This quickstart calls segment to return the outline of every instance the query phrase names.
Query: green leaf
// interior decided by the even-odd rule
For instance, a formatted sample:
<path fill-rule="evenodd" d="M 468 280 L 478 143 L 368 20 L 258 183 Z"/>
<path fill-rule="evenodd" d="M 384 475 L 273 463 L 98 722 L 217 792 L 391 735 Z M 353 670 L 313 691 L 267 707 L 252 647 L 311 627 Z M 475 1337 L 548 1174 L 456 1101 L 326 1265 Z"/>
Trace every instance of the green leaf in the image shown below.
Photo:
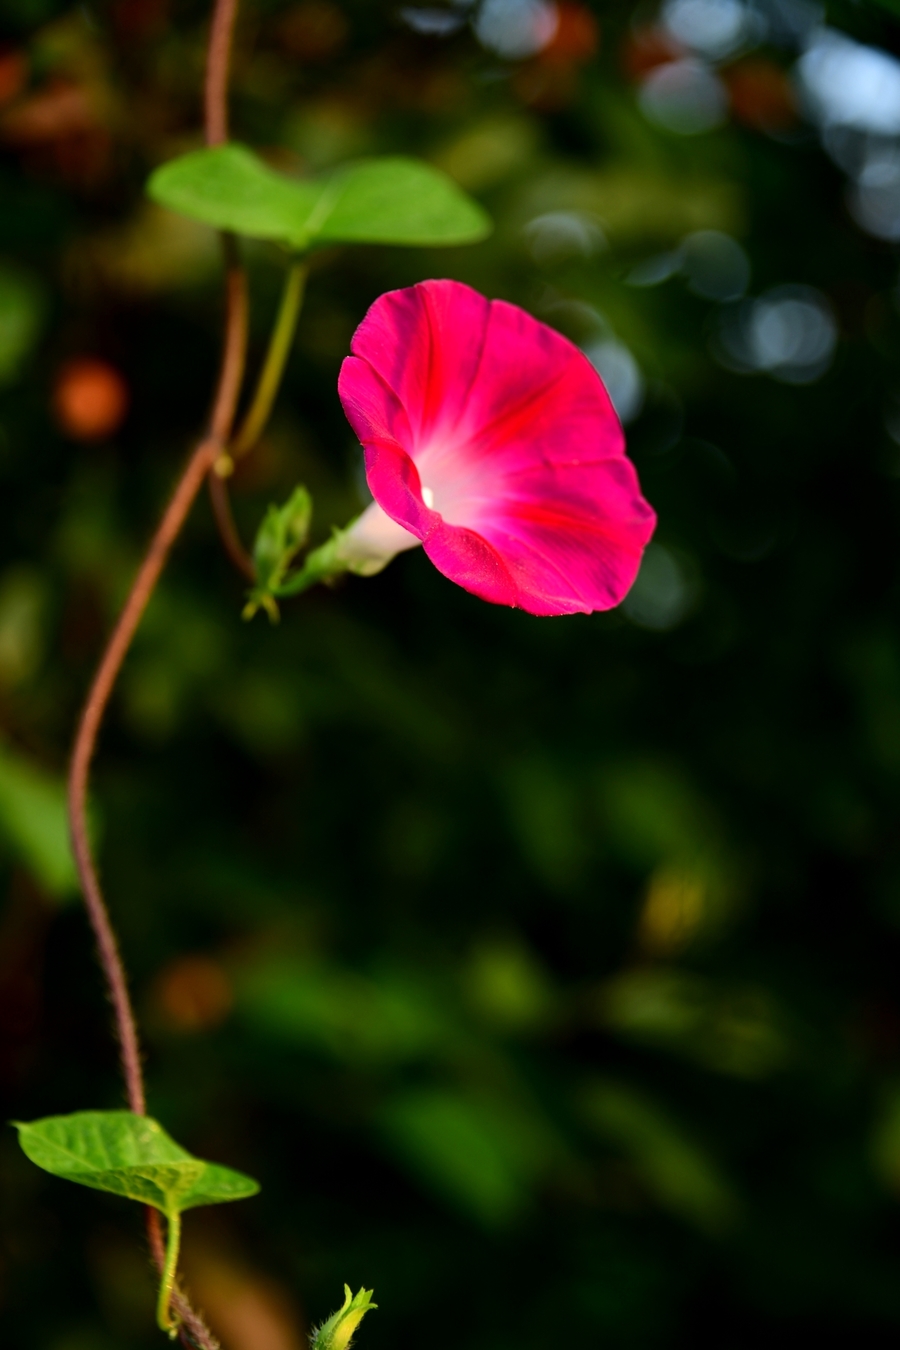
<path fill-rule="evenodd" d="M 486 213 L 454 184 L 448 176 L 423 162 L 401 156 L 366 161 L 339 169 L 327 183 L 326 190 L 311 223 L 316 240 L 342 242 L 374 242 L 426 246 L 473 243 L 489 235 L 492 225 Z"/>
<path fill-rule="evenodd" d="M 348 1350 L 352 1342 L 352 1338 L 362 1319 L 368 1311 L 378 1307 L 372 1301 L 373 1290 L 360 1289 L 356 1295 L 352 1295 L 349 1285 L 344 1285 L 345 1298 L 340 1309 L 329 1317 L 322 1325 L 314 1330 L 311 1339 L 311 1350 Z"/>
<path fill-rule="evenodd" d="M 70 845 L 67 819 L 65 784 L 7 747 L 0 746 L 0 836 L 6 840 L 21 862 L 50 894 L 61 898 L 77 890 L 77 876 Z"/>
<path fill-rule="evenodd" d="M 45 306 L 43 293 L 36 280 L 21 271 L 4 267 L 0 269 L 0 385 L 16 379 L 22 366 L 38 338 Z"/>
<path fill-rule="evenodd" d="M 661 1204 L 701 1229 L 715 1234 L 726 1230 L 733 1225 L 738 1213 L 738 1202 L 727 1181 L 706 1151 L 694 1141 L 651 1099 L 623 1084 L 607 1080 L 595 1080 L 584 1094 L 582 1105 L 586 1121 L 609 1141 L 619 1146 L 628 1157 L 647 1189 Z"/>
<path fill-rule="evenodd" d="M 486 1226 L 498 1228 L 516 1219 L 530 1202 L 536 1184 L 564 1154 L 554 1130 L 530 1103 L 511 1103 L 500 1098 L 440 1088 L 415 1088 L 398 1093 L 381 1108 L 378 1124 L 389 1147 L 425 1184 Z"/>
<path fill-rule="evenodd" d="M 462 244 L 486 237 L 492 226 L 487 214 L 444 173 L 420 161 L 401 157 L 375 159 L 343 167 L 317 180 L 294 179 L 273 170 L 249 149 L 237 143 L 195 151 L 163 165 L 152 174 L 146 190 L 157 203 L 212 226 L 254 238 L 275 240 L 295 249 L 306 249 L 318 243 L 371 242 L 417 245 Z"/>
<path fill-rule="evenodd" d="M 628 1038 L 651 1045 L 657 1045 L 696 1060 L 715 1071 L 747 1078 L 759 1078 L 783 1068 L 792 1052 L 781 1011 L 767 990 L 750 984 L 720 983 L 677 969 L 654 965 L 623 970 L 598 991 L 596 1010 L 599 1023 Z"/>
<path fill-rule="evenodd" d="M 257 1193 L 260 1187 L 253 1179 L 233 1170 L 197 1159 L 180 1147 L 155 1120 L 125 1111 L 89 1111 L 45 1118 L 31 1123 L 14 1122 L 22 1149 L 33 1163 L 56 1176 L 154 1206 L 170 1217 L 195 1206 L 244 1199 Z"/>
<path fill-rule="evenodd" d="M 321 195 L 321 188 L 313 183 L 289 178 L 271 169 L 249 149 L 237 143 L 188 153 L 163 165 L 152 174 L 147 185 L 148 194 L 157 203 L 203 223 L 253 238 L 276 240 L 291 244 L 304 237 L 305 223 Z"/>

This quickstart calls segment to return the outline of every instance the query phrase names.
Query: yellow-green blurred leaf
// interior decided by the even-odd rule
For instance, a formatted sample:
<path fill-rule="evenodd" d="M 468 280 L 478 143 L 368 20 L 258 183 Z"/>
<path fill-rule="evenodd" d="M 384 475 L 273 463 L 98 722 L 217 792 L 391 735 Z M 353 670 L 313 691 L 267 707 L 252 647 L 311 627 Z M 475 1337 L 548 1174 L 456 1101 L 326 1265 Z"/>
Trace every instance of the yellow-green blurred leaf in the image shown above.
<path fill-rule="evenodd" d="M 597 1080 L 584 1092 L 581 1103 L 585 1120 L 602 1137 L 620 1149 L 627 1156 L 647 1190 L 659 1203 L 701 1229 L 715 1233 L 725 1230 L 735 1222 L 738 1211 L 738 1202 L 728 1182 L 711 1156 L 650 1098 L 626 1085 L 606 1080 Z"/>
<path fill-rule="evenodd" d="M 238 976 L 238 1006 L 248 1022 L 274 1037 L 307 1046 L 323 1054 L 351 1062 L 391 1063 L 421 1056 L 446 1040 L 451 1033 L 429 990 L 399 975 L 386 974 L 376 980 L 348 970 L 289 958 L 281 958 L 263 962 Z"/>
<path fill-rule="evenodd" d="M 0 385 L 14 380 L 38 338 L 44 310 L 43 292 L 36 280 L 24 271 L 0 265 Z"/>
<path fill-rule="evenodd" d="M 754 985 L 717 983 L 676 969 L 648 966 L 622 972 L 599 989 L 595 1005 L 599 1023 L 631 1040 L 665 1048 L 692 1059 L 713 1070 L 745 1078 L 760 1078 L 785 1066 L 790 1056 L 790 1043 L 783 1025 L 784 1019 L 770 993 Z"/>
<path fill-rule="evenodd" d="M 890 1190 L 900 1195 L 900 1083 L 895 1082 L 887 1090 L 881 1104 L 872 1133 L 871 1144 L 871 1156 L 876 1169 Z"/>
<path fill-rule="evenodd" d="M 536 1179 L 555 1157 L 555 1141 L 542 1121 L 518 1102 L 507 1107 L 506 1102 L 440 1088 L 409 1091 L 394 1098 L 379 1114 L 380 1128 L 392 1151 L 431 1188 L 488 1227 L 508 1223 L 529 1204 Z"/>
<path fill-rule="evenodd" d="M 69 839 L 64 781 L 50 774 L 19 753 L 0 744 L 0 835 L 16 858 L 50 894 L 62 899 L 77 889 L 77 877 Z"/>
<path fill-rule="evenodd" d="M 464 991 L 471 1007 L 486 1020 L 503 1029 L 524 1030 L 547 1023 L 554 1014 L 554 997 L 545 973 L 535 956 L 521 942 L 510 937 L 481 941 L 474 949 L 463 973 Z"/>
<path fill-rule="evenodd" d="M 674 242 L 693 231 L 707 227 L 733 233 L 739 226 L 742 206 L 735 186 L 726 181 L 694 175 L 686 178 L 673 175 L 669 170 L 624 163 L 594 173 L 560 167 L 531 181 L 519 200 L 517 212 L 525 219 L 560 210 L 588 212 L 597 216 L 609 238 L 615 242 Z"/>

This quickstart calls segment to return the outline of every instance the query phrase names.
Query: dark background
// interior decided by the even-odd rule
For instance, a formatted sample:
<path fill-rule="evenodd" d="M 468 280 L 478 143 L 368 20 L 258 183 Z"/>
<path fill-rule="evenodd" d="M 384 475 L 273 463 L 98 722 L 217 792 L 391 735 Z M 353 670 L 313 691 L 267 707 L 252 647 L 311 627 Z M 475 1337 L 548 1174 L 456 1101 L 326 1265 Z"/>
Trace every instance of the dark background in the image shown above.
<path fill-rule="evenodd" d="M 656 549 L 623 612 L 542 620 L 488 606 L 445 581 L 419 552 L 401 555 L 384 574 L 287 602 L 280 626 L 241 622 L 242 586 L 219 548 L 206 499 L 197 506 L 129 657 L 103 736 L 94 779 L 101 865 L 144 1030 L 150 1110 L 192 1152 L 247 1170 L 263 1183 L 259 1198 L 186 1218 L 188 1283 L 230 1350 L 296 1350 L 305 1327 L 337 1306 L 343 1281 L 376 1289 L 363 1347 L 750 1347 L 772 1338 L 888 1346 L 900 1332 L 900 648 L 897 557 L 900 396 L 896 248 L 853 220 L 846 178 L 798 101 L 791 39 L 766 36 L 716 64 L 730 109 L 710 131 L 679 135 L 641 112 L 639 83 L 672 53 L 651 6 L 562 4 L 563 28 L 543 52 L 507 60 L 462 21 L 443 37 L 414 32 L 428 21 L 365 0 L 246 0 L 238 23 L 233 131 L 289 170 L 317 169 L 363 153 L 418 153 L 449 169 L 495 216 L 493 238 L 465 250 L 335 249 L 317 259 L 283 393 L 266 439 L 233 484 L 244 536 L 300 480 L 315 494 L 317 539 L 364 501 L 359 457 L 334 387 L 353 329 L 378 293 L 429 276 L 452 276 L 520 304 L 580 342 L 614 348 L 633 380 L 629 446 L 659 520 Z M 62 846 L 61 781 L 77 706 L 150 530 L 207 408 L 217 360 L 222 295 L 215 236 L 147 206 L 141 184 L 154 164 L 197 143 L 206 9 L 190 0 L 123 0 L 69 7 L 54 0 L 3 0 L 0 98 L 0 746 L 2 1118 L 122 1105 L 108 1008 Z M 38 1173 L 6 1130 L 0 1141 L 0 1321 L 3 1343 L 19 1350 L 110 1350 L 159 1344 L 139 1209 Z M 633 271 L 703 229 L 737 239 L 752 267 L 748 294 L 811 286 L 838 339 L 822 370 L 736 372 L 722 355 L 723 324 L 749 322 L 747 302 L 699 293 L 686 263 L 654 286 Z M 131 399 L 120 426 L 81 437 L 59 394 L 71 360 L 89 356 L 118 370 Z M 274 249 L 250 245 L 254 361 L 263 349 L 284 264 Z M 827 21 L 866 44 L 898 49 L 898 24 L 878 5 L 834 4 Z"/>

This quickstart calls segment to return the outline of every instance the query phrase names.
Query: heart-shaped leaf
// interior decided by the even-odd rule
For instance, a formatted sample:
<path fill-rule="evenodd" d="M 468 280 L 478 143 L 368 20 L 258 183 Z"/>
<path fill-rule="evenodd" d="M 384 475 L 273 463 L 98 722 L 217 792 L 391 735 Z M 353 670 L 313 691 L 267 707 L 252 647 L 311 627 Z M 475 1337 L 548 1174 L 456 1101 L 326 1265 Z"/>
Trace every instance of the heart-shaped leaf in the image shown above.
<path fill-rule="evenodd" d="M 155 1120 L 125 1111 L 89 1111 L 50 1117 L 29 1123 L 15 1122 L 23 1152 L 39 1167 L 62 1178 L 152 1205 L 169 1216 L 197 1206 L 246 1198 L 258 1192 L 258 1183 L 239 1172 L 195 1158 L 177 1144 Z"/>
<path fill-rule="evenodd" d="M 488 215 L 444 173 L 420 161 L 402 157 L 379 158 L 348 165 L 315 180 L 294 179 L 273 170 L 249 149 L 237 143 L 195 151 L 163 165 L 151 175 L 146 191 L 159 204 L 212 226 L 254 238 L 275 240 L 295 249 L 306 249 L 320 242 L 371 242 L 416 245 L 446 245 L 473 242 L 486 236 L 492 227 Z"/>
<path fill-rule="evenodd" d="M 304 237 L 305 224 L 322 193 L 321 186 L 312 182 L 290 178 L 271 169 L 249 149 L 238 143 L 190 152 L 163 165 L 151 175 L 147 187 L 148 195 L 159 204 L 206 224 L 253 238 L 276 240 L 291 244 Z"/>
<path fill-rule="evenodd" d="M 492 228 L 490 219 L 481 207 L 459 189 L 446 174 L 421 161 L 401 156 L 368 160 L 339 169 L 326 182 L 325 192 L 312 217 L 313 238 L 327 242 L 372 242 L 427 246 L 471 243 L 485 237 Z"/>

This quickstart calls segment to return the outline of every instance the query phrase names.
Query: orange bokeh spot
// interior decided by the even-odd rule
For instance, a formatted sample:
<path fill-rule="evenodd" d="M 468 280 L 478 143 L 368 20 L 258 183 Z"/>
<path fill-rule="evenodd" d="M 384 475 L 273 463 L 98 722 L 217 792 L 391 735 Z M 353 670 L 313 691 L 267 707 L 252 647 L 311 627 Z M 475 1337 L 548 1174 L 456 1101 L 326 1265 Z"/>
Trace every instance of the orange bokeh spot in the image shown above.
<path fill-rule="evenodd" d="M 722 73 L 729 91 L 732 110 L 736 119 L 747 125 L 764 130 L 782 130 L 796 122 L 796 100 L 788 75 L 773 62 L 760 58 L 753 58 L 741 62 Z"/>
<path fill-rule="evenodd" d="M 557 5 L 558 15 L 558 24 L 553 38 L 540 54 L 540 59 L 546 63 L 568 66 L 582 64 L 592 59 L 599 47 L 599 26 L 593 14 L 583 5 L 575 3 L 561 3 Z"/>
<path fill-rule="evenodd" d="M 212 958 L 198 955 L 178 958 L 163 969 L 157 979 L 154 992 L 156 1006 L 166 1022 L 173 1028 L 184 1031 L 198 1031 L 210 1029 L 222 1023 L 230 1012 L 233 1001 L 231 982 L 222 967 Z"/>
<path fill-rule="evenodd" d="M 284 14 L 279 22 L 278 33 L 284 45 L 290 54 L 304 61 L 323 61 L 336 54 L 344 44 L 349 34 L 349 23 L 342 11 L 329 0 L 304 0 Z"/>
<path fill-rule="evenodd" d="M 18 50 L 0 47 L 0 105 L 8 103 L 17 97 L 24 89 L 28 79 L 28 63 L 24 54 Z"/>
<path fill-rule="evenodd" d="M 106 362 L 96 358 L 76 358 L 66 363 L 58 373 L 53 390 L 52 404 L 55 420 L 63 432 L 74 439 L 88 441 L 101 440 L 113 434 L 121 425 L 127 412 L 129 400 L 128 388 L 121 374 Z"/>
<path fill-rule="evenodd" d="M 169 5 L 168 0 L 115 0 L 112 10 L 113 22 L 119 34 L 125 39 L 138 40 L 157 35 L 165 29 Z"/>
<path fill-rule="evenodd" d="M 540 111 L 555 112 L 568 105 L 576 95 L 578 87 L 578 68 L 591 60 L 599 49 L 600 31 L 596 19 L 582 4 L 562 3 L 557 6 L 558 22 L 552 41 L 532 59 L 523 63 L 513 76 L 513 89 L 521 100 Z"/>
<path fill-rule="evenodd" d="M 685 50 L 661 28 L 654 25 L 645 25 L 631 30 L 624 41 L 621 50 L 621 65 L 626 75 L 633 81 L 640 81 L 655 68 L 684 56 Z"/>

